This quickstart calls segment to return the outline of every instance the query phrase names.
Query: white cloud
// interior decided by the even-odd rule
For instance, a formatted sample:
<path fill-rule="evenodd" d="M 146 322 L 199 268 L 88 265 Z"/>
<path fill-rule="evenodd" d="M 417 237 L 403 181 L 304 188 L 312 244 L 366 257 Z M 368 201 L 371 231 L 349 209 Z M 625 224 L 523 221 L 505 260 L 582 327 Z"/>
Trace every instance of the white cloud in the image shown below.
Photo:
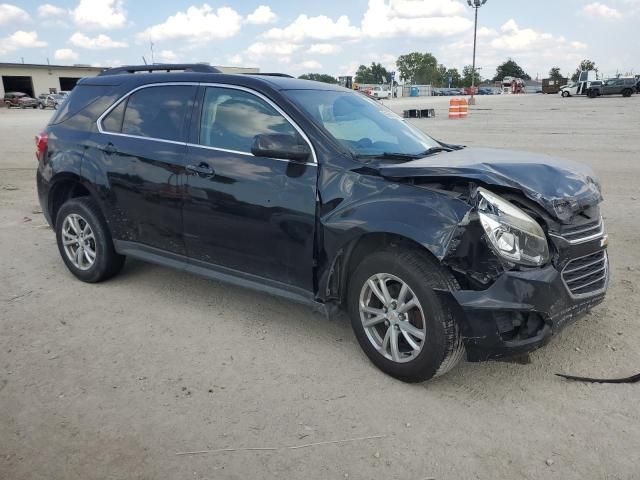
<path fill-rule="evenodd" d="M 0 25 L 13 24 L 19 22 L 27 22 L 31 19 L 28 13 L 24 10 L 14 5 L 4 3 L 0 5 Z"/>
<path fill-rule="evenodd" d="M 468 18 L 458 15 L 464 12 L 464 7 L 458 2 L 450 0 L 441 0 L 437 1 L 429 0 L 370 0 L 362 21 L 362 33 L 373 38 L 402 36 L 421 37 L 443 37 L 456 35 L 471 29 L 473 24 Z"/>
<path fill-rule="evenodd" d="M 461 2 L 453 0 L 389 0 L 389 4 L 395 16 L 408 18 L 437 16 L 441 17 L 464 14 L 465 8 Z M 372 2 L 369 2 L 370 7 Z"/>
<path fill-rule="evenodd" d="M 227 57 L 227 61 L 232 65 L 239 65 L 243 64 L 243 59 L 242 55 L 238 54 L 236 54 L 229 57 Z"/>
<path fill-rule="evenodd" d="M 37 48 L 44 47 L 48 44 L 44 41 L 38 40 L 38 34 L 34 31 L 29 32 L 23 31 L 17 31 L 11 35 L 0 39 L 0 56 L 10 52 L 25 48 Z"/>
<path fill-rule="evenodd" d="M 247 16 L 246 21 L 247 23 L 260 25 L 261 24 L 265 24 L 272 23 L 276 21 L 277 17 L 270 7 L 264 5 L 260 5 L 255 11 Z"/>
<path fill-rule="evenodd" d="M 616 9 L 608 6 L 599 2 L 594 2 L 584 6 L 583 11 L 587 16 L 593 17 L 609 19 L 617 19 L 622 18 L 621 13 Z"/>
<path fill-rule="evenodd" d="M 71 49 L 67 48 L 57 49 L 54 53 L 54 59 L 62 61 L 74 61 L 79 58 L 78 54 Z"/>
<path fill-rule="evenodd" d="M 272 56 L 287 57 L 302 47 L 302 46 L 286 42 L 272 42 L 268 43 L 264 42 L 256 42 L 249 46 L 246 51 L 247 56 L 254 60 L 257 60 L 266 56 Z"/>
<path fill-rule="evenodd" d="M 322 64 L 315 60 L 306 60 L 308 61 L 304 61 L 300 64 L 303 68 L 311 70 L 315 70 L 322 69 Z"/>
<path fill-rule="evenodd" d="M 490 78 L 494 76 L 496 66 L 509 58 L 513 59 L 530 75 L 535 78 L 538 73 L 544 78 L 551 66 L 560 65 L 564 74 L 568 74 L 585 56 L 585 52 L 588 47 L 585 43 L 578 41 L 570 41 L 563 36 L 521 27 L 515 20 L 510 19 L 503 24 L 499 30 L 485 29 L 480 36 L 479 30 L 477 64 L 481 69 L 480 73 L 483 78 Z M 447 66 L 456 65 L 460 70 L 463 65 L 471 64 L 471 54 L 473 46 L 473 32 L 469 33 L 459 40 L 442 47 L 442 52 L 435 51 L 437 58 L 442 58 Z"/>
<path fill-rule="evenodd" d="M 538 32 L 530 28 L 520 28 L 514 19 L 510 19 L 500 27 L 502 34 L 490 41 L 493 48 L 508 51 L 520 51 L 530 49 L 540 49 L 547 45 L 550 46 L 557 41 L 564 41 L 563 36 L 556 39 L 549 33 Z"/>
<path fill-rule="evenodd" d="M 176 53 L 174 51 L 166 49 L 159 52 L 158 57 L 162 62 L 171 63 L 177 62 L 176 61 L 178 57 Z"/>
<path fill-rule="evenodd" d="M 104 34 L 100 34 L 95 37 L 90 37 L 76 31 L 69 39 L 69 43 L 77 47 L 93 50 L 99 50 L 117 48 L 126 48 L 128 43 L 113 40 L 108 36 Z"/>
<path fill-rule="evenodd" d="M 319 43 L 317 44 L 312 44 L 307 51 L 308 53 L 312 53 L 325 55 L 334 54 L 339 52 L 343 49 L 339 45 L 324 43 Z"/>
<path fill-rule="evenodd" d="M 77 26 L 83 29 L 114 29 L 122 27 L 126 24 L 126 13 L 124 10 L 122 0 L 80 0 L 79 4 L 72 12 L 72 16 Z"/>
<path fill-rule="evenodd" d="M 139 41 L 178 39 L 185 39 L 195 43 L 203 43 L 211 40 L 228 38 L 237 34 L 241 30 L 242 18 L 234 9 L 227 7 L 222 7 L 215 10 L 206 3 L 202 7 L 190 6 L 186 12 L 179 11 L 175 15 L 168 17 L 166 21 L 148 28 L 137 35 Z"/>
<path fill-rule="evenodd" d="M 327 40 L 341 38 L 343 39 L 359 37 L 361 32 L 356 26 L 351 25 L 348 17 L 344 15 L 339 17 L 335 22 L 330 18 L 323 15 L 312 17 L 302 14 L 297 17 L 291 24 L 284 28 L 272 28 L 263 35 L 267 39 L 298 42 L 308 39 Z"/>
<path fill-rule="evenodd" d="M 46 18 L 54 16 L 56 17 L 59 16 L 66 15 L 67 11 L 63 8 L 50 4 L 43 4 L 38 7 L 37 12 L 38 17 L 42 18 Z"/>

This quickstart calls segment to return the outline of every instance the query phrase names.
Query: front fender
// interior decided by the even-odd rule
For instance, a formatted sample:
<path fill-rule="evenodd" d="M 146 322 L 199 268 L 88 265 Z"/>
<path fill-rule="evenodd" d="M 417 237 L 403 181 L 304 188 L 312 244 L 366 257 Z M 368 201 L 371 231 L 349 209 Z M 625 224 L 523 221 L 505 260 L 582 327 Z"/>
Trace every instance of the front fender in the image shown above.
<path fill-rule="evenodd" d="M 335 191 L 329 198 L 325 189 L 320 210 L 320 222 L 322 254 L 318 266 L 318 292 L 325 292 L 327 283 L 337 258 L 359 239 L 368 234 L 377 233 L 390 234 L 408 239 L 420 245 L 441 261 L 445 257 L 458 226 L 472 207 L 469 203 L 448 192 L 386 180 L 380 177 L 348 174 L 340 180 L 339 197 Z"/>

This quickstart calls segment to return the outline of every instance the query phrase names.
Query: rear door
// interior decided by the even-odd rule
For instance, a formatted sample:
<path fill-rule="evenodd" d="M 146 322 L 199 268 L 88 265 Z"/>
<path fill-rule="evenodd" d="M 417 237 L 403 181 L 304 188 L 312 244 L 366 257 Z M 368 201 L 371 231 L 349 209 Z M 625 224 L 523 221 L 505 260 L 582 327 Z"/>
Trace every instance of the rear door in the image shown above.
<path fill-rule="evenodd" d="M 101 132 L 97 141 L 102 161 L 98 163 L 106 169 L 101 176 L 106 178 L 117 239 L 135 242 L 180 255 L 186 255 L 182 231 L 182 207 L 184 200 L 184 179 L 187 148 L 186 143 L 187 122 L 193 107 L 197 85 L 168 84 L 164 85 L 145 86 L 136 90 L 103 115 L 99 122 Z"/>
<path fill-rule="evenodd" d="M 188 149 L 188 196 L 184 209 L 184 227 L 187 252 L 192 261 L 217 265 L 295 286 L 310 292 L 313 288 L 313 274 L 317 168 L 313 156 L 305 162 L 254 156 L 250 151 L 255 135 L 267 133 L 278 133 L 301 137 L 308 142 L 301 132 L 275 104 L 260 94 L 242 88 L 221 86 L 203 86 L 199 95 L 199 108 L 195 109 L 191 124 L 192 139 Z"/>

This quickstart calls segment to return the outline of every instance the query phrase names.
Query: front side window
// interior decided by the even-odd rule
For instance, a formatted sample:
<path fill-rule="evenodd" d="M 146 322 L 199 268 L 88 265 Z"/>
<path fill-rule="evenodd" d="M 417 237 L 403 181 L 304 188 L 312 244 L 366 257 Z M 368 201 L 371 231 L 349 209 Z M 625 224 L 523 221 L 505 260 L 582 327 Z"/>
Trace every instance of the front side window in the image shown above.
<path fill-rule="evenodd" d="M 189 110 L 195 95 L 196 87 L 187 85 L 173 86 L 146 87 L 135 92 L 117 106 L 103 119 L 102 126 L 106 131 L 150 138 L 175 141 L 184 140 L 185 116 Z"/>
<path fill-rule="evenodd" d="M 339 142 L 345 146 L 356 156 L 372 156 L 393 153 L 412 155 L 417 155 L 440 144 L 379 103 L 355 92 L 315 90 L 289 90 L 284 93 L 310 115 L 321 125 Z"/>
<path fill-rule="evenodd" d="M 246 153 L 250 153 L 255 136 L 262 134 L 284 134 L 299 137 L 298 133 L 295 129 L 281 114 L 265 101 L 251 93 L 240 90 L 220 87 L 208 87 L 205 93 L 201 117 L 199 143 L 205 146 Z"/>

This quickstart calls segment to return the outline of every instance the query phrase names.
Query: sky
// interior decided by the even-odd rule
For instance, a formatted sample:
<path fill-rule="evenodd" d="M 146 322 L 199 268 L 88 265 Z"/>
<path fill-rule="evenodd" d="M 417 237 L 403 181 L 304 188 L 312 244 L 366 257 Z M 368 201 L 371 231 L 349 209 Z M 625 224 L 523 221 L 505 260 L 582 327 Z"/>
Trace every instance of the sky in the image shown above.
<path fill-rule="evenodd" d="M 258 67 L 263 71 L 275 71 L 297 75 L 310 72 L 352 76 L 359 65 L 378 61 L 393 72 L 398 55 L 415 51 L 432 53 L 445 66 L 462 70 L 463 65 L 472 64 L 473 12 L 465 0 L 332 0 L 312 1 L 278 0 L 164 1 L 128 0 L 54 0 L 50 3 L 23 0 L 0 4 L 0 62 L 50 63 L 63 65 L 82 64 L 105 66 L 143 63 L 142 56 L 152 63 L 151 44 L 154 62 L 207 62 L 213 65 Z M 515 59 L 532 78 L 545 78 L 551 66 L 559 66 L 565 75 L 572 73 L 583 58 L 593 59 L 604 76 L 640 72 L 637 27 L 640 21 L 640 0 L 536 0 L 489 0 L 479 9 L 477 62 L 482 78 L 494 77 L 496 66 L 508 58 Z"/>

